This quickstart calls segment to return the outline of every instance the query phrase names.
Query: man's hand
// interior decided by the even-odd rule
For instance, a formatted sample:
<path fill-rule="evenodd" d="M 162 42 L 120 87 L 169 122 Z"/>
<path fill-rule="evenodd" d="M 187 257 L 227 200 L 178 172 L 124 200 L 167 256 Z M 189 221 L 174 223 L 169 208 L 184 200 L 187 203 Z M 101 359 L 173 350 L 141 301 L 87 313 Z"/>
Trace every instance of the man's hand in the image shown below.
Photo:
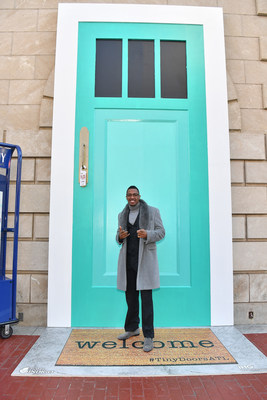
<path fill-rule="evenodd" d="M 138 238 L 148 239 L 147 238 L 147 234 L 146 230 L 142 229 L 138 229 L 140 230 L 137 230 L 137 234 Z"/>
<path fill-rule="evenodd" d="M 123 230 L 121 226 L 119 226 L 119 239 L 122 240 L 129 236 L 130 234 L 129 235 L 128 231 Z"/>

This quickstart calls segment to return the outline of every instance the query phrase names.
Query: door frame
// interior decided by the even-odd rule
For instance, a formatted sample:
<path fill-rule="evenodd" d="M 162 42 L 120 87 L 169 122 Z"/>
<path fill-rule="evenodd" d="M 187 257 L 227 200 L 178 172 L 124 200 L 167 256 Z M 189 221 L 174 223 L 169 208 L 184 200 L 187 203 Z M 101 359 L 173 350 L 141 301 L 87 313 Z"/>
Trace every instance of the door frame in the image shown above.
<path fill-rule="evenodd" d="M 72 232 L 73 216 L 73 187 L 74 147 L 76 88 L 78 29 L 78 22 L 128 22 L 194 24 L 203 25 L 204 35 L 207 123 L 209 186 L 210 240 L 210 261 L 211 325 L 233 325 L 233 284 L 232 239 L 230 161 L 228 115 L 223 16 L 222 8 L 145 5 L 107 4 L 59 4 L 58 13 L 53 122 L 51 183 L 50 215 L 48 294 L 48 327 L 71 327 Z"/>

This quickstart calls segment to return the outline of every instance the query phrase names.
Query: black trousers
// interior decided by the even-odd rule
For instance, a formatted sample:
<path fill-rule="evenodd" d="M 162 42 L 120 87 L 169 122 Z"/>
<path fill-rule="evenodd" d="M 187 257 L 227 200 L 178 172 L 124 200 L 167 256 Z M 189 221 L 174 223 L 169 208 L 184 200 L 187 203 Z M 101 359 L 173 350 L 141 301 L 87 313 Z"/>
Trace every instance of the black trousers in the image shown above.
<path fill-rule="evenodd" d="M 136 330 L 139 326 L 140 321 L 139 314 L 139 291 L 136 290 L 136 283 L 137 271 L 131 269 L 127 269 L 127 281 L 126 300 L 128 308 L 124 327 L 126 331 L 132 331 Z M 154 338 L 154 327 L 153 320 L 154 318 L 153 307 L 152 290 L 141 290 L 142 323 L 142 328 L 144 337 L 150 338 Z"/>

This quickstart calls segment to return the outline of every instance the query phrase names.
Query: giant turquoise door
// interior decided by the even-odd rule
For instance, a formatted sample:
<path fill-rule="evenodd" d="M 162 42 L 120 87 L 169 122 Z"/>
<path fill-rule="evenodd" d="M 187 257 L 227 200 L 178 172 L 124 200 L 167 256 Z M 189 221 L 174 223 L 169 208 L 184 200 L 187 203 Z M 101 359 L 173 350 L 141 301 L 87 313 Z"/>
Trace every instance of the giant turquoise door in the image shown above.
<path fill-rule="evenodd" d="M 208 177 L 203 27 L 196 25 L 118 23 L 84 23 L 79 23 L 76 113 L 73 230 L 72 303 L 72 326 L 123 327 L 126 309 L 124 293 L 116 290 L 116 275 L 119 247 L 115 241 L 118 214 L 126 204 L 125 193 L 128 186 L 135 185 L 140 189 L 141 197 L 151 205 L 159 208 L 166 231 L 166 236 L 158 245 L 161 288 L 154 291 L 155 327 L 210 325 L 210 287 Z M 78 179 L 79 173 L 79 137 L 82 127 L 89 129 L 89 152 L 88 183 L 86 187 L 80 187 Z"/>

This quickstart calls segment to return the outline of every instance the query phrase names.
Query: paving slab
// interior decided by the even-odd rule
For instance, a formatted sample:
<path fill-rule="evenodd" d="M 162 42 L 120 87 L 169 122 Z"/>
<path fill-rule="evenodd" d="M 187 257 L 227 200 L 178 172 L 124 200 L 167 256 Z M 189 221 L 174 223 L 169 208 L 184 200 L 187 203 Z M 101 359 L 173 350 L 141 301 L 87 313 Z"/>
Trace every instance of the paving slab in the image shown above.
<path fill-rule="evenodd" d="M 140 367 L 132 366 L 126 366 L 110 367 L 103 366 L 99 367 L 87 366 L 55 366 L 56 362 L 71 332 L 72 328 L 37 328 L 33 330 L 31 334 L 38 334 L 40 337 L 13 372 L 11 376 L 44 376 L 67 377 L 115 377 L 148 376 L 183 376 L 206 375 L 222 375 L 267 373 L 267 357 L 252 344 L 243 334 L 240 330 L 233 326 L 225 326 L 221 327 L 209 327 L 221 342 L 236 360 L 238 364 L 217 365 L 200 365 L 168 366 L 144 366 Z M 19 333 L 19 326 L 15 332 L 15 334 Z"/>

